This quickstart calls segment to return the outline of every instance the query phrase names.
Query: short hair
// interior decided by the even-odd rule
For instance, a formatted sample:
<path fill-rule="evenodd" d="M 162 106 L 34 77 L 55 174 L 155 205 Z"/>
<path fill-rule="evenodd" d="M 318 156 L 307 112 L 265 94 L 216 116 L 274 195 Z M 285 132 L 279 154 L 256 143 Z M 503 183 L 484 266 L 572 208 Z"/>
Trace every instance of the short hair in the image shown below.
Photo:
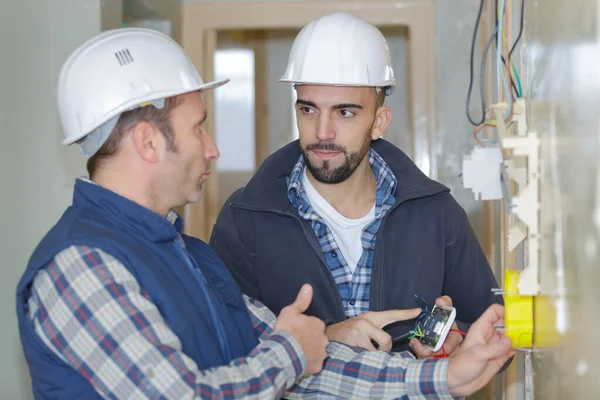
<path fill-rule="evenodd" d="M 378 88 L 381 89 L 377 94 L 376 92 L 376 97 L 375 110 L 384 105 L 386 94 L 386 88 Z"/>
<path fill-rule="evenodd" d="M 175 150 L 174 137 L 170 117 L 171 111 L 179 105 L 180 101 L 178 96 L 174 96 L 166 99 L 163 109 L 157 108 L 152 105 L 138 108 L 122 113 L 106 141 L 96 153 L 87 160 L 87 169 L 90 179 L 94 174 L 104 161 L 110 158 L 119 148 L 125 134 L 141 122 L 146 121 L 152 124 L 162 133 L 166 140 L 169 150 Z"/>

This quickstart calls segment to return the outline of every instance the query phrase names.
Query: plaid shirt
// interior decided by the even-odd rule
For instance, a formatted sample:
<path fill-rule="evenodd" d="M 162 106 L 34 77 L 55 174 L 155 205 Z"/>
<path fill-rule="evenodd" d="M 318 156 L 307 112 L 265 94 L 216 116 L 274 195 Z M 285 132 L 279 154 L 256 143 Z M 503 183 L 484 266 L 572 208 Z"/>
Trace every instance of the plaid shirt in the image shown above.
<path fill-rule="evenodd" d="M 370 148 L 369 161 L 375 175 L 377 187 L 375 209 L 375 219 L 364 228 L 361 239 L 363 251 L 356 268 L 353 273 L 349 267 L 331 231 L 325 222 L 312 206 L 302 184 L 302 176 L 306 163 L 301 155 L 288 179 L 288 197 L 290 201 L 298 210 L 300 216 L 309 221 L 318 239 L 328 267 L 337 285 L 341 299 L 347 317 L 354 317 L 370 310 L 370 283 L 377 232 L 386 213 L 395 203 L 395 193 L 397 181 L 393 173 L 380 155 L 374 150 Z"/>
<path fill-rule="evenodd" d="M 302 379 L 308 364 L 299 344 L 288 332 L 273 331 L 276 318 L 273 313 L 257 301 L 245 297 L 253 324 L 260 337 L 260 344 L 246 357 L 234 360 L 228 365 L 201 371 L 183 351 L 180 341 L 164 320 L 146 291 L 119 261 L 104 251 L 83 246 L 72 246 L 57 254 L 47 267 L 39 271 L 33 283 L 29 306 L 29 314 L 36 333 L 54 354 L 86 378 L 104 399 L 170 398 L 238 399 L 297 398 L 402 398 L 417 397 L 450 398 L 446 380 L 449 359 L 416 360 L 408 353 L 369 352 L 332 342 L 328 346 L 328 355 L 321 373 Z"/>

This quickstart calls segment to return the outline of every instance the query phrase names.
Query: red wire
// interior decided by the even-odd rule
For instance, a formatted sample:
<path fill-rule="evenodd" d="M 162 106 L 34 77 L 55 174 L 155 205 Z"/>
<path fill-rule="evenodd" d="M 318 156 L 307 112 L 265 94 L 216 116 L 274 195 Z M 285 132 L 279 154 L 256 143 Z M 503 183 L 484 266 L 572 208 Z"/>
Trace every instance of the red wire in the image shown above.
<path fill-rule="evenodd" d="M 442 354 L 437 355 L 433 357 L 434 359 L 447 358 L 450 356 L 445 352 L 444 346 L 442 346 Z M 456 329 L 451 329 L 451 332 L 457 332 L 464 336 L 468 335 L 464 332 L 460 330 Z"/>
<path fill-rule="evenodd" d="M 437 355 L 433 357 L 434 359 L 447 358 L 450 356 L 445 352 L 444 346 L 442 346 L 442 354 Z"/>

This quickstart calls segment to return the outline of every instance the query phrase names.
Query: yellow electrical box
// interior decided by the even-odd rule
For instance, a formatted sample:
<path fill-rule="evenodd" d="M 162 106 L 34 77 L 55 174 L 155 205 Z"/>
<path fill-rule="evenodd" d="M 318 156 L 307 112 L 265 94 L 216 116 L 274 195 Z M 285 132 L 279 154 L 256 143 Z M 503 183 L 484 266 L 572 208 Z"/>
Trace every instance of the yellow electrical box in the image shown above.
<path fill-rule="evenodd" d="M 505 270 L 504 282 L 505 322 L 505 333 L 511 340 L 514 348 L 537 348 L 556 347 L 560 345 L 561 335 L 557 332 L 556 327 L 555 309 L 549 297 L 544 295 L 532 296 L 521 296 L 518 291 L 519 275 L 520 271 L 514 270 Z"/>
<path fill-rule="evenodd" d="M 534 308 L 533 303 L 533 296 L 521 296 L 518 291 L 519 271 L 515 270 L 506 270 L 504 278 L 505 325 L 505 333 L 512 341 L 513 347 L 518 348 L 529 348 L 533 347 L 534 328 L 533 317 Z"/>

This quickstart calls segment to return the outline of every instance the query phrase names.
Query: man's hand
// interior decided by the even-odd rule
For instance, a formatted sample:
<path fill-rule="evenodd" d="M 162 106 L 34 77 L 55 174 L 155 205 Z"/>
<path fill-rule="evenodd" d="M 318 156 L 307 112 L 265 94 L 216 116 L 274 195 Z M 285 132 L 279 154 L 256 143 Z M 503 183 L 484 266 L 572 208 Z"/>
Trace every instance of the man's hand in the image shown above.
<path fill-rule="evenodd" d="M 292 334 L 300 344 L 307 359 L 308 365 L 305 376 L 315 374 L 321 372 L 326 354 L 326 348 L 328 344 L 328 340 L 325 334 L 325 323 L 318 318 L 304 315 L 304 313 L 312 301 L 313 290 L 311 285 L 305 284 L 301 289 L 294 303 L 282 309 L 276 321 L 274 329 L 286 331 Z"/>
<path fill-rule="evenodd" d="M 416 338 L 411 339 L 409 343 L 410 348 L 413 350 L 417 357 L 423 359 L 433 357 L 445 353 L 451 356 L 457 348 L 458 349 L 464 339 L 461 334 L 457 332 L 458 328 L 456 322 L 454 322 L 451 329 L 457 331 L 450 331 L 443 345 L 443 350 L 441 349 L 434 353 L 431 349 L 426 349 L 420 341 Z M 435 300 L 436 306 L 445 306 L 452 307 L 452 299 L 448 296 L 443 296 Z"/>
<path fill-rule="evenodd" d="M 447 373 L 448 386 L 452 395 L 456 397 L 468 396 L 483 387 L 502 367 L 514 353 L 510 339 L 503 334 L 496 331 L 494 324 L 502 321 L 504 317 L 504 307 L 495 303 L 488 308 L 476 322 L 472 324 L 462 345 L 451 358 Z"/>
<path fill-rule="evenodd" d="M 390 351 L 392 347 L 392 337 L 386 332 L 381 329 L 387 325 L 399 321 L 409 320 L 415 318 L 422 312 L 420 308 L 404 310 L 393 310 L 377 312 L 368 312 L 341 322 L 329 325 L 326 330 L 329 340 L 341 342 L 351 346 L 358 346 L 373 351 L 377 350 Z M 371 340 L 375 341 L 378 345 L 378 350 L 372 345 Z"/>

